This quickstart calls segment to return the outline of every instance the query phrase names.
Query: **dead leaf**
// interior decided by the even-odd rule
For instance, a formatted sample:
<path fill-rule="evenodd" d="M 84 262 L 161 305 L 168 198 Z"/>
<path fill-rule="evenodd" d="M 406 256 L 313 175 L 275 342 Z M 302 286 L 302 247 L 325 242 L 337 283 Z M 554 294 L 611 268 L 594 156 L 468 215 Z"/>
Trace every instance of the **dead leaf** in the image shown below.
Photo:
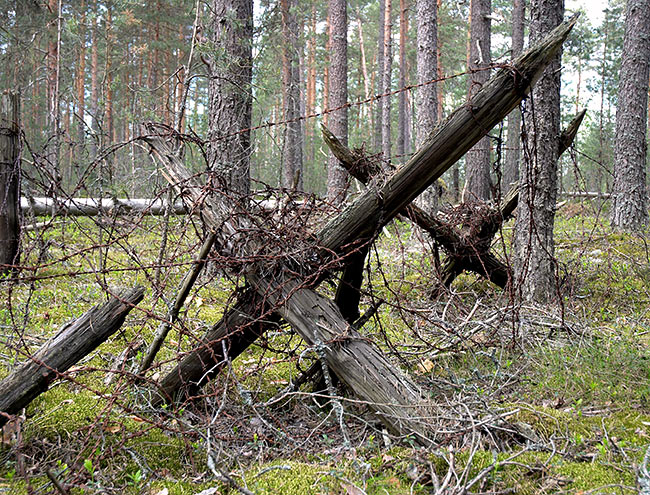
<path fill-rule="evenodd" d="M 366 493 L 355 485 L 347 483 L 341 483 L 342 488 L 345 490 L 346 495 L 366 495 Z"/>
<path fill-rule="evenodd" d="M 430 359 L 426 359 L 422 361 L 419 362 L 417 366 L 417 371 L 421 374 L 427 373 L 431 371 L 432 371 L 435 366 L 435 365 Z"/>

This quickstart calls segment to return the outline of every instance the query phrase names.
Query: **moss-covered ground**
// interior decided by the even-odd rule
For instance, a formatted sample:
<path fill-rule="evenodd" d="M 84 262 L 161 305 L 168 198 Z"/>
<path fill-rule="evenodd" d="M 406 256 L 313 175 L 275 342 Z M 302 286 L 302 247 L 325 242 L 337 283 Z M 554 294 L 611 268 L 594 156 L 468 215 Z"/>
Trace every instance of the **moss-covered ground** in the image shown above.
<path fill-rule="evenodd" d="M 142 283 L 147 289 L 145 300 L 132 311 L 122 329 L 57 381 L 3 431 L 0 453 L 0 493 L 55 493 L 49 473 L 73 493 L 134 493 L 160 494 L 237 493 L 237 486 L 257 494 L 390 494 L 441 493 L 503 493 L 636 493 L 637 467 L 650 444 L 650 252 L 647 233 L 623 234 L 610 230 L 605 211 L 593 203 L 576 203 L 559 210 L 556 227 L 559 303 L 543 306 L 517 304 L 516 288 L 504 293 L 472 274 L 461 274 L 449 292 L 436 292 L 434 253 L 426 238 L 403 223 L 393 223 L 371 252 L 361 310 L 380 300 L 386 301 L 362 330 L 427 391 L 441 411 L 435 448 L 426 449 L 390 436 L 352 393 L 339 387 L 344 416 L 328 402 L 328 394 L 309 382 L 296 391 L 286 387 L 315 361 L 315 353 L 283 325 L 270 330 L 202 390 L 201 398 L 160 409 L 150 406 L 151 384 L 168 373 L 232 301 L 232 290 L 243 282 L 226 278 L 216 261 L 202 274 L 145 381 L 133 381 L 137 365 L 201 244 L 188 218 L 173 219 L 165 251 L 160 255 L 163 219 L 100 221 L 93 219 L 53 220 L 51 226 L 25 234 L 22 264 L 26 269 L 0 284 L 0 378 L 11 372 L 66 322 L 106 299 L 107 291 Z M 512 225 L 507 223 L 494 250 L 507 254 Z M 109 375 L 117 357 L 128 347 L 136 349 L 115 374 Z M 320 290 L 331 295 L 333 284 L 324 283 Z"/>

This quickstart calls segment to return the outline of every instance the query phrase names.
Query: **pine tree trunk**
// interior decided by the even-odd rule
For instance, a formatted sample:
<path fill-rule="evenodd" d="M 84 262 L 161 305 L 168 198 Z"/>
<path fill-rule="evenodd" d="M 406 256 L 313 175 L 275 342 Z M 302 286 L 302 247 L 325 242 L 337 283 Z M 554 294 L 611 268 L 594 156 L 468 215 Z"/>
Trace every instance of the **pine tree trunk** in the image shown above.
<path fill-rule="evenodd" d="M 348 110 L 346 106 L 348 97 L 347 78 L 347 0 L 330 0 L 329 4 L 330 14 L 330 48 L 329 95 L 329 109 L 337 109 L 330 113 L 329 125 L 333 133 L 343 142 L 347 144 L 348 134 Z M 328 162 L 328 201 L 338 204 L 344 200 L 347 182 L 347 173 L 340 165 L 337 159 L 330 152 Z"/>
<path fill-rule="evenodd" d="M 80 8 L 81 12 L 81 17 L 79 31 L 81 42 L 79 50 L 79 55 L 77 71 L 77 82 L 76 86 L 77 100 L 77 124 L 78 126 L 77 137 L 79 145 L 83 146 L 85 139 L 85 124 L 84 120 L 85 114 L 85 83 L 86 51 L 86 13 L 85 0 L 81 0 Z"/>
<path fill-rule="evenodd" d="M 554 256 L 554 242 L 553 233 L 557 188 L 557 177 L 559 150 L 558 137 L 560 133 L 560 81 L 561 51 L 555 57 L 546 69 L 542 78 L 534 88 L 526 123 L 528 144 L 534 151 L 530 160 L 522 163 L 520 197 L 515 230 L 515 265 L 516 281 L 520 288 L 523 299 L 543 302 L 553 298 L 557 293 L 556 262 Z M 564 11 L 563 0 L 534 0 L 531 5 L 530 44 L 536 42 L 562 22 Z"/>
<path fill-rule="evenodd" d="M 10 271 L 12 266 L 17 264 L 19 259 L 20 217 L 19 203 L 21 166 L 20 161 L 20 102 L 19 95 L 5 90 L 0 96 L 0 198 L 4 198 L 0 203 L 0 274 L 5 274 Z"/>
<path fill-rule="evenodd" d="M 391 14 L 392 8 L 392 0 L 385 0 L 384 24 L 383 34 L 384 36 L 383 55 L 382 93 L 383 97 L 381 101 L 382 108 L 381 119 L 381 126 L 382 132 L 381 136 L 383 159 L 390 164 L 391 158 L 391 149 L 392 145 L 391 138 L 391 94 L 392 48 L 392 18 Z"/>
<path fill-rule="evenodd" d="M 478 91 L 490 78 L 489 67 L 491 63 L 491 23 L 490 19 L 491 9 L 491 0 L 470 0 L 470 38 L 468 54 L 468 70 L 471 71 L 468 92 L 470 97 Z M 490 196 L 490 139 L 486 136 L 466 154 L 466 182 L 463 195 L 463 200 L 488 200 Z"/>
<path fill-rule="evenodd" d="M 612 224 L 621 229 L 630 231 L 639 229 L 648 223 L 646 182 L 647 130 L 648 84 L 650 72 L 650 0 L 628 0 L 626 10 L 625 34 L 618 96 L 614 158 L 614 176 Z"/>
<path fill-rule="evenodd" d="M 377 82 L 375 94 L 383 94 L 384 59 L 384 34 L 385 14 L 386 8 L 385 4 L 386 0 L 379 0 L 379 10 L 376 64 L 375 77 Z M 378 153 L 382 148 L 382 132 L 383 98 L 375 100 L 374 107 L 375 118 L 374 121 L 373 147 Z"/>
<path fill-rule="evenodd" d="M 398 96 L 398 125 L 397 148 L 398 161 L 404 161 L 409 152 L 409 132 L 408 112 L 407 91 L 401 90 Z M 399 80 L 398 87 L 401 89 L 406 87 L 407 83 L 407 64 L 406 51 L 408 40 L 408 0 L 400 0 L 400 35 L 399 58 Z M 431 23 L 431 18 L 427 20 Z"/>
<path fill-rule="evenodd" d="M 438 10 L 437 0 L 417 0 L 416 7 L 417 29 L 417 81 L 419 86 L 417 90 L 417 109 L 416 149 L 419 149 L 423 144 L 437 123 L 438 117 L 438 83 L 429 83 L 438 77 L 438 41 L 437 30 L 438 22 L 437 18 Z M 418 206 L 429 212 L 433 212 L 437 208 L 438 198 L 437 190 L 435 185 L 426 190 L 417 200 Z"/>
<path fill-rule="evenodd" d="M 98 73 L 99 69 L 98 52 L 98 48 L 99 42 L 97 28 L 97 20 L 91 17 L 91 97 L 90 108 L 92 121 L 91 125 L 93 133 L 91 148 L 91 155 L 94 159 L 97 155 L 99 126 L 99 98 Z M 95 1 L 95 8 L 97 6 Z"/>
<path fill-rule="evenodd" d="M 284 42 L 282 51 L 283 71 L 283 107 L 285 124 L 282 154 L 282 186 L 291 190 L 295 185 L 298 190 L 302 190 L 303 155 L 302 148 L 300 112 L 300 79 L 298 47 L 298 26 L 295 13 L 297 6 L 295 0 L 281 0 L 280 2 Z"/>
<path fill-rule="evenodd" d="M 316 27 L 316 3 L 312 3 L 310 26 L 307 43 L 307 70 L 306 93 L 306 115 L 309 116 L 315 114 L 316 100 L 316 38 L 317 34 Z M 306 143 L 307 161 L 312 162 L 315 157 L 315 146 L 313 141 L 314 131 L 314 118 L 309 118 L 305 120 L 306 132 Z"/>
<path fill-rule="evenodd" d="M 247 195 L 250 187 L 250 158 L 251 144 L 250 133 L 251 119 L 252 97 L 251 93 L 252 67 L 253 8 L 252 0 L 212 0 L 211 7 L 213 17 L 210 21 L 209 39 L 218 48 L 217 55 L 209 59 L 208 108 L 209 119 L 207 156 L 209 169 L 215 172 L 235 192 L 241 195 Z"/>
<path fill-rule="evenodd" d="M 507 127 L 506 155 L 501 188 L 501 192 L 507 192 L 513 184 L 519 180 L 521 129 L 521 110 L 517 108 L 508 116 Z M 512 59 L 514 59 L 523 51 L 524 38 L 525 0 L 514 0 L 512 14 Z"/>

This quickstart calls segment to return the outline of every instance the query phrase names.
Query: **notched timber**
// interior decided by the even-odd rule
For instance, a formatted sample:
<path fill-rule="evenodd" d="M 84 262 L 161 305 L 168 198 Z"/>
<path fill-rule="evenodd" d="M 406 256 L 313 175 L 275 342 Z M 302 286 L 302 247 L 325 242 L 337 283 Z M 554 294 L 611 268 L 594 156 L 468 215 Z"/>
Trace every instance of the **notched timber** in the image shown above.
<path fill-rule="evenodd" d="M 306 255 L 303 276 L 314 274 L 323 264 L 337 255 L 346 255 L 375 236 L 380 228 L 391 220 L 515 107 L 542 73 L 576 22 L 574 17 L 560 26 L 541 42 L 515 61 L 512 68 L 500 71 L 470 102 L 457 110 L 437 128 L 419 152 L 385 181 L 374 185 L 340 214 L 332 219 L 315 235 L 319 256 Z M 324 342 L 317 332 L 322 324 L 332 328 L 344 321 L 338 312 L 335 317 L 327 308 L 329 301 L 324 301 L 312 290 L 302 288 L 301 276 L 295 273 L 279 286 L 273 276 L 283 272 L 282 267 L 277 265 L 263 279 L 258 275 L 260 267 L 251 266 L 246 279 L 260 295 L 267 298 L 275 291 L 278 295 L 276 311 L 289 321 L 303 338 L 317 347 L 319 339 Z M 215 230 L 223 230 L 230 213 L 223 196 L 213 199 L 206 196 L 204 188 L 192 183 L 190 175 L 174 157 L 165 151 L 164 141 L 153 137 L 149 141 L 154 149 L 154 155 L 167 170 L 166 176 L 172 184 L 179 185 L 203 205 L 206 222 Z M 422 404 L 421 392 L 402 380 L 403 374 L 391 366 L 381 371 L 370 372 L 374 377 L 392 377 L 387 382 L 394 379 L 396 397 L 388 398 L 388 405 L 398 403 L 398 409 L 385 412 L 375 409 L 382 418 L 394 417 L 392 428 L 399 432 L 411 430 L 420 438 L 430 437 L 415 418 L 419 417 Z M 360 370 L 357 339 L 346 339 L 333 346 L 342 353 L 339 362 L 334 358 L 327 363 L 338 373 L 337 367 L 342 368 L 341 377 L 361 399 L 371 392 L 354 378 L 369 375 L 368 370 Z M 300 287 L 300 298 L 284 297 L 282 291 Z M 382 366 L 390 364 L 379 354 L 376 360 L 363 360 L 363 367 L 368 363 L 383 362 Z M 304 316 L 312 314 L 314 307 L 326 315 L 315 319 Z M 210 370 L 220 365 L 210 357 L 209 361 L 202 368 Z M 382 399 L 368 398 L 371 407 L 383 406 Z M 250 343 L 257 337 L 252 329 L 245 329 Z M 237 228 L 228 239 L 237 240 Z M 231 252 L 246 252 L 242 245 Z M 220 245 L 221 249 L 236 247 L 231 244 Z M 431 418 L 426 412 L 422 417 Z"/>
<path fill-rule="evenodd" d="M 380 228 L 390 221 L 469 150 L 477 142 L 516 107 L 542 75 L 547 65 L 557 52 L 577 21 L 576 15 L 559 26 L 541 41 L 515 60 L 509 68 L 502 69 L 482 87 L 480 91 L 464 105 L 456 110 L 435 129 L 419 151 L 384 182 L 371 187 L 339 215 L 332 219 L 322 230 L 319 236 L 319 245 L 324 256 L 331 252 L 338 252 L 355 241 L 372 238 Z"/>
<path fill-rule="evenodd" d="M 72 322 L 65 325 L 19 368 L 0 382 L 2 393 L 0 400 L 0 426 L 4 425 L 11 416 L 16 414 L 47 389 L 50 383 L 104 342 L 120 328 L 131 309 L 142 300 L 145 291 L 141 286 L 121 292 L 102 305 L 93 308 Z"/>

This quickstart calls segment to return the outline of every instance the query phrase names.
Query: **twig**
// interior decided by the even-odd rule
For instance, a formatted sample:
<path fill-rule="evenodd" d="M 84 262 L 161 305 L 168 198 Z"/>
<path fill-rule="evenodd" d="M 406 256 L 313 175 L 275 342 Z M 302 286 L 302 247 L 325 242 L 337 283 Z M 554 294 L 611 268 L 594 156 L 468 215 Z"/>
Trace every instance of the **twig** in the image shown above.
<path fill-rule="evenodd" d="M 69 493 L 63 486 L 56 477 L 54 473 L 49 469 L 47 469 L 46 472 L 47 477 L 48 477 L 58 492 L 63 495 L 69 495 Z"/>

